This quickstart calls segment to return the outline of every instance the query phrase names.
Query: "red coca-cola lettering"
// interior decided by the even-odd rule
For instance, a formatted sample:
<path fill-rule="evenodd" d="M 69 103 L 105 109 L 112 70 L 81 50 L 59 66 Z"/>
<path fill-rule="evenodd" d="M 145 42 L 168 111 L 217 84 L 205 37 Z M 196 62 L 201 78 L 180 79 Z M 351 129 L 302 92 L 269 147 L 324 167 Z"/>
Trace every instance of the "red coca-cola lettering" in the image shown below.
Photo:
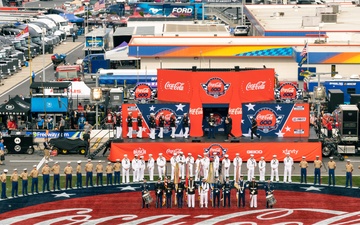
<path fill-rule="evenodd" d="M 186 83 L 180 82 L 173 83 L 167 82 L 166 82 L 164 86 L 164 89 L 167 90 L 182 91 L 184 90 L 184 84 Z"/>
<path fill-rule="evenodd" d="M 236 108 L 230 108 L 229 110 L 229 114 L 232 115 L 241 115 L 242 113 L 242 108 L 238 107 Z"/>
<path fill-rule="evenodd" d="M 283 93 L 294 93 L 295 92 L 295 88 L 291 87 L 287 88 L 282 88 L 281 91 Z"/>
<path fill-rule="evenodd" d="M 189 114 L 192 115 L 202 115 L 203 113 L 203 109 L 200 107 L 196 108 L 190 108 L 189 110 Z"/>
<path fill-rule="evenodd" d="M 249 82 L 246 86 L 246 90 L 248 91 L 257 90 L 263 90 L 265 89 L 266 81 L 258 81 L 257 83 L 253 83 Z"/>
<path fill-rule="evenodd" d="M 151 92 L 149 88 L 140 88 L 142 89 L 138 88 L 137 88 L 135 92 L 138 93 L 147 93 Z"/>
<path fill-rule="evenodd" d="M 219 82 L 210 83 L 209 82 L 208 87 L 219 87 L 219 88 L 223 87 L 223 83 L 219 81 Z"/>
<path fill-rule="evenodd" d="M 167 149 L 166 152 L 166 154 L 171 155 L 175 154 L 174 153 L 178 154 L 183 151 L 181 150 L 183 149 Z"/>
<path fill-rule="evenodd" d="M 256 116 L 256 120 L 273 120 L 274 118 L 274 114 L 269 114 L 261 115 L 263 114 L 259 114 Z"/>

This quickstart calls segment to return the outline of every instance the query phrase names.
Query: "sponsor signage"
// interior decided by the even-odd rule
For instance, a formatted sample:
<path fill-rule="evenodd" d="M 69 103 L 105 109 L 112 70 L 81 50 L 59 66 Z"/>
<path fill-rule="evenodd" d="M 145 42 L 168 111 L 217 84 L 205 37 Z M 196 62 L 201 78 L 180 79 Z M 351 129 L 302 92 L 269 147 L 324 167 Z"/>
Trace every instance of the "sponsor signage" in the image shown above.
<path fill-rule="evenodd" d="M 317 155 L 321 156 L 321 142 L 291 142 L 291 148 L 289 148 L 289 143 L 284 142 L 250 143 L 185 143 L 159 142 L 157 143 L 112 143 L 109 158 L 110 161 L 115 161 L 119 158 L 122 158 L 124 154 L 128 154 L 129 158 L 133 158 L 135 154 L 144 155 L 145 160 L 147 160 L 150 153 L 156 156 L 160 153 L 168 160 L 170 160 L 174 153 L 179 153 L 181 150 L 186 155 L 191 152 L 193 156 L 199 155 L 203 155 L 203 153 L 208 153 L 211 158 L 215 152 L 222 158 L 228 153 L 230 159 L 234 158 L 236 153 L 240 153 L 241 158 L 245 161 L 253 154 L 255 159 L 258 160 L 263 156 L 266 161 L 270 161 L 275 153 L 278 157 L 279 161 L 282 161 L 288 152 L 295 161 L 301 161 L 303 155 L 309 161 L 313 161 Z"/>

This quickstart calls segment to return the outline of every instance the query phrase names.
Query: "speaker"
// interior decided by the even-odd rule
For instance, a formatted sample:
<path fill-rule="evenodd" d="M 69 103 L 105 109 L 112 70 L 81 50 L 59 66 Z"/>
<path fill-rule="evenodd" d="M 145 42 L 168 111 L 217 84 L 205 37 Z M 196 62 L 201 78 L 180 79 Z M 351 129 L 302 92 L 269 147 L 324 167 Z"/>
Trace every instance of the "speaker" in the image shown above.
<path fill-rule="evenodd" d="M 329 89 L 328 92 L 328 112 L 330 113 L 334 111 L 337 107 L 339 105 L 344 103 L 344 92 L 342 90 L 338 89 Z"/>
<path fill-rule="evenodd" d="M 192 71 L 195 72 L 196 72 L 197 68 L 196 66 L 192 66 Z"/>
<path fill-rule="evenodd" d="M 350 104 L 356 104 L 360 103 L 360 94 L 350 94 Z"/>
<path fill-rule="evenodd" d="M 124 139 L 119 138 L 117 139 L 113 139 L 113 141 L 111 142 L 116 143 L 120 143 L 124 142 Z"/>
<path fill-rule="evenodd" d="M 198 139 L 196 136 L 193 140 L 192 138 L 192 142 L 197 142 L 197 143 L 201 142 L 201 139 Z"/>
<path fill-rule="evenodd" d="M 239 139 L 235 138 L 233 139 L 231 139 L 230 142 L 233 143 L 239 143 L 241 141 Z"/>
<path fill-rule="evenodd" d="M 240 67 L 238 66 L 236 66 L 234 67 L 236 72 L 240 71 Z"/>

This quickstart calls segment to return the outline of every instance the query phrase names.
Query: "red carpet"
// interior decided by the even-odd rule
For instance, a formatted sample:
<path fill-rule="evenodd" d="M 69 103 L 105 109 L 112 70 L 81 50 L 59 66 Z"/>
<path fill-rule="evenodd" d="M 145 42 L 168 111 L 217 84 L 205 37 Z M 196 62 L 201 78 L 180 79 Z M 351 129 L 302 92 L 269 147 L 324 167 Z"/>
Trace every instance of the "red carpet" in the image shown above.
<path fill-rule="evenodd" d="M 81 224 L 85 225 L 96 224 L 106 225 L 119 224 L 234 224 L 343 224 L 352 224 L 359 223 L 358 211 L 359 203 L 359 198 L 342 197 L 330 195 L 307 193 L 303 193 L 284 191 L 276 191 L 276 195 L 277 203 L 273 209 L 265 209 L 265 195 L 261 192 L 258 197 L 258 209 L 250 209 L 248 199 L 246 199 L 246 209 L 237 209 L 234 194 L 231 208 L 216 208 L 200 209 L 197 200 L 195 209 L 188 209 L 187 207 L 182 209 L 175 208 L 169 209 L 164 208 L 160 209 L 155 209 L 153 201 L 149 209 L 141 209 L 141 196 L 140 192 L 136 192 L 102 195 L 97 195 L 80 198 L 71 198 L 76 196 L 70 196 L 64 200 L 57 201 L 24 208 L 6 213 L 0 214 L 0 224 L 52 224 L 56 225 L 71 224 Z"/>

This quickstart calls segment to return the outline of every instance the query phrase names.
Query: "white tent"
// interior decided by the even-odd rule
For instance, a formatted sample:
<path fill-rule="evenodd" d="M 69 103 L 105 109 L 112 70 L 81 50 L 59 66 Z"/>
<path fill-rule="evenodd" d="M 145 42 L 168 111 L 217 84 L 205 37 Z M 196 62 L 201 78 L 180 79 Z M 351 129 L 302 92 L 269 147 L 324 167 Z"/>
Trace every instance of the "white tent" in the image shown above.
<path fill-rule="evenodd" d="M 105 52 L 105 59 L 110 59 L 112 61 L 129 60 L 136 60 L 139 58 L 133 57 L 129 57 L 128 54 L 129 49 L 128 46 L 121 46 L 123 47 L 118 47 L 112 50 Z"/>

